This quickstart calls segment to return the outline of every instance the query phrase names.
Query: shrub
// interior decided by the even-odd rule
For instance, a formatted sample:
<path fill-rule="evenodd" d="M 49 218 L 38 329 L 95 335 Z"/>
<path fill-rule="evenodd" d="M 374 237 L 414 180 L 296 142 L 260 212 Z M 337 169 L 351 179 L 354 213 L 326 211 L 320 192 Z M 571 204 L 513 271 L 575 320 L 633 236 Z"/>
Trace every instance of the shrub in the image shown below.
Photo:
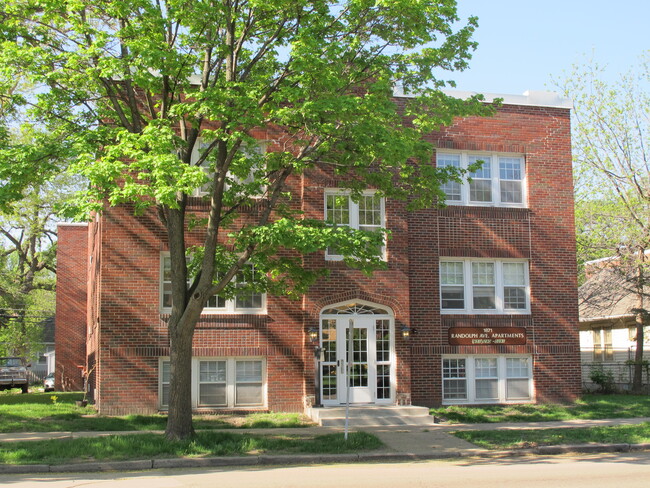
<path fill-rule="evenodd" d="M 590 372 L 590 380 L 599 387 L 599 392 L 607 394 L 611 393 L 615 393 L 617 390 L 615 383 L 614 376 L 613 372 L 605 370 L 602 365 L 596 365 L 598 366 L 593 366 Z"/>

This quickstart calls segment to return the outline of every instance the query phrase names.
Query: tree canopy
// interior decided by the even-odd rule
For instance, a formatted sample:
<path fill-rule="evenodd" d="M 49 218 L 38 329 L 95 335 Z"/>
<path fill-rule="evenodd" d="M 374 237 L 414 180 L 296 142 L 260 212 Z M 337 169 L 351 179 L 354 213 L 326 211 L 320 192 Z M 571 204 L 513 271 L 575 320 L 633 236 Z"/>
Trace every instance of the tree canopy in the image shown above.
<path fill-rule="evenodd" d="M 649 93 L 650 72 L 646 56 L 635 70 L 624 75 L 615 83 L 604 82 L 605 68 L 596 65 L 576 66 L 561 87 L 574 101 L 574 119 L 573 144 L 577 210 L 578 244 L 579 259 L 586 260 L 609 256 L 624 248 L 648 247 L 650 236 L 650 170 L 647 144 L 650 136 Z"/>
<path fill-rule="evenodd" d="M 56 209 L 73 191 L 76 186 L 68 176 L 61 173 L 45 182 L 28 185 L 23 189 L 25 196 L 17 203 L 0 213 L 0 355 L 18 355 L 33 361 L 42 350 L 42 337 L 44 320 L 53 316 L 55 312 L 56 234 Z"/>
<path fill-rule="evenodd" d="M 377 251 L 384 236 L 306 219 L 289 205 L 287 180 L 317 166 L 342 177 L 340 185 L 357 198 L 369 186 L 382 196 L 404 200 L 413 208 L 437 204 L 441 182 L 461 175 L 431 165 L 431 148 L 421 137 L 460 116 L 491 113 L 479 97 L 462 101 L 443 94 L 447 72 L 464 69 L 476 44 L 470 38 L 478 23 L 474 17 L 461 24 L 454 0 L 360 0 L 342 1 L 262 0 L 127 0 L 121 1 L 7 0 L 0 9 L 0 64 L 7 74 L 22 72 L 37 89 L 30 97 L 12 97 L 12 103 L 28 107 L 30 115 L 44 122 L 61 148 L 71 152 L 71 169 L 89 180 L 90 186 L 69 207 L 69 212 L 81 218 L 108 205 L 131 204 L 138 213 L 154 206 L 167 232 L 171 265 L 172 310 L 169 322 L 171 374 L 168 438 L 191 435 L 189 364 L 194 327 L 207 300 L 215 294 L 233 294 L 233 279 L 253 263 L 263 283 L 251 284 L 278 292 L 301 293 L 318 275 L 303 267 L 299 255 L 336 245 L 349 264 L 368 271 L 385 265 Z M 273 150 L 258 152 L 256 130 L 274 130 Z M 201 245 L 189 247 L 184 234 L 189 225 L 203 227 L 205 237 Z M 254 221 L 236 221 L 254 199 L 261 209 Z M 190 204 L 197 191 L 207 204 L 207 212 L 198 215 Z M 392 97 L 396 84 L 412 95 L 398 105 Z"/>
<path fill-rule="evenodd" d="M 648 149 L 650 138 L 650 68 L 646 54 L 637 67 L 614 83 L 604 81 L 604 69 L 597 65 L 577 66 L 562 85 L 566 95 L 574 99 L 574 117 L 573 144 L 576 191 L 576 223 L 579 265 L 593 259 L 612 257 L 603 265 L 615 268 L 622 279 L 615 281 L 616 286 L 625 286 L 627 292 L 637 297 L 637 305 L 633 311 L 637 317 L 637 340 L 633 389 L 640 391 L 642 384 L 642 363 L 644 343 L 644 327 L 648 322 L 647 298 L 648 256 L 650 249 L 650 163 Z M 606 286 L 612 286 L 610 280 L 603 280 L 600 295 L 612 294 Z"/>

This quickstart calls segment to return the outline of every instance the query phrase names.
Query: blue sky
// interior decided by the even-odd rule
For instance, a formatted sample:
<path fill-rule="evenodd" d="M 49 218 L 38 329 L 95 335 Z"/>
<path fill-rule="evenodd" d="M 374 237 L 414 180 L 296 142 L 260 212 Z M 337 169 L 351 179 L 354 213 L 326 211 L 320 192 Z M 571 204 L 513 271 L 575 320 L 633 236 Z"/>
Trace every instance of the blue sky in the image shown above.
<path fill-rule="evenodd" d="M 474 37 L 479 44 L 467 71 L 459 73 L 452 73 L 449 77 L 457 82 L 457 89 L 487 93 L 520 94 L 527 90 L 556 90 L 551 79 L 566 77 L 573 64 L 584 64 L 592 58 L 601 65 L 607 65 L 607 79 L 612 81 L 635 65 L 644 51 L 650 50 L 650 0 L 544 0 L 540 1 L 522 0 L 458 0 L 458 11 L 462 20 L 473 14 L 479 18 L 479 28 Z"/>

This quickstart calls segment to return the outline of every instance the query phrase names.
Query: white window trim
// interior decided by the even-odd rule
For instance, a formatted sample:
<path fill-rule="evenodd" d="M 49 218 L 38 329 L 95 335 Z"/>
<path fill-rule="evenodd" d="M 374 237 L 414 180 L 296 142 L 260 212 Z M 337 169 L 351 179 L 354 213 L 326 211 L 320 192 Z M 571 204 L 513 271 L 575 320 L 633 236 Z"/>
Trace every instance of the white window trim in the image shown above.
<path fill-rule="evenodd" d="M 440 361 L 441 368 L 442 400 L 442 405 L 471 404 L 508 404 L 531 403 L 535 402 L 535 396 L 533 372 L 533 360 L 532 355 L 520 354 L 499 355 L 495 354 L 461 355 L 443 355 Z M 466 363 L 466 387 L 467 399 L 450 399 L 446 400 L 444 397 L 444 378 L 442 374 L 445 359 L 465 359 Z M 476 392 L 475 359 L 481 358 L 497 359 L 497 388 L 498 394 L 496 399 L 476 399 Z M 529 398 L 507 399 L 507 379 L 524 379 L 522 378 L 507 378 L 507 358 L 528 359 L 528 386 Z"/>
<path fill-rule="evenodd" d="M 445 200 L 446 205 L 467 206 L 502 207 L 527 208 L 527 183 L 526 179 L 527 175 L 525 158 L 523 154 L 515 153 L 485 152 L 462 152 L 450 150 L 441 150 L 436 152 L 436 160 L 443 155 L 456 155 L 460 156 L 460 165 L 461 169 L 467 169 L 470 157 L 489 157 L 491 161 L 491 174 L 492 202 L 474 202 L 469 200 L 470 192 L 470 183 L 466 180 L 460 183 L 461 191 L 461 200 Z M 501 202 L 499 163 L 499 157 L 504 158 L 517 158 L 521 159 L 522 167 L 522 177 L 521 181 L 522 203 Z"/>
<path fill-rule="evenodd" d="M 476 314 L 519 315 L 530 314 L 530 288 L 529 265 L 528 260 L 516 259 L 494 259 L 456 258 L 446 257 L 440 259 L 440 263 L 447 262 L 463 262 L 463 279 L 464 301 L 465 307 L 461 309 L 442 309 L 442 292 L 443 286 L 440 280 L 439 288 L 440 310 L 440 314 Z M 472 263 L 478 262 L 494 263 L 495 267 L 495 309 L 473 309 L 473 300 Z M 504 288 L 503 263 L 524 263 L 526 307 L 521 309 L 504 309 Z"/>
<path fill-rule="evenodd" d="M 251 357 L 243 356 L 221 357 L 208 357 L 200 356 L 192 358 L 191 369 L 191 403 L 193 409 L 225 410 L 238 409 L 252 410 L 250 409 L 265 409 L 268 404 L 268 398 L 267 363 L 266 358 L 257 356 Z M 200 361 L 226 361 L 226 406 L 199 405 L 199 393 Z M 236 404 L 236 363 L 240 361 L 261 361 L 262 365 L 262 403 L 258 404 Z M 158 386 L 158 406 L 160 410 L 167 410 L 169 406 L 162 403 L 163 397 L 163 383 L 162 381 L 163 363 L 169 362 L 169 357 L 160 357 L 158 368 L 159 373 Z"/>
<path fill-rule="evenodd" d="M 350 220 L 349 227 L 355 229 L 359 230 L 359 207 L 357 202 L 355 202 L 350 198 L 351 192 L 344 190 L 339 190 L 329 189 L 324 191 L 324 219 L 328 220 L 327 209 L 327 198 L 332 195 L 339 196 L 348 196 L 350 206 L 349 210 L 350 216 Z M 380 201 L 381 222 L 380 225 L 381 228 L 386 228 L 385 198 L 383 196 Z M 329 261 L 341 261 L 345 258 L 342 255 L 330 254 L 326 248 L 325 253 L 325 259 Z M 372 196 L 377 192 L 373 190 L 367 190 L 361 193 L 365 196 Z M 381 257 L 384 261 L 387 259 L 386 252 L 386 247 L 385 243 L 382 247 L 382 253 Z"/>
<path fill-rule="evenodd" d="M 196 165 L 201 155 L 201 150 L 208 146 L 213 141 L 205 142 L 205 138 L 198 138 L 194 145 L 191 156 L 191 164 Z M 261 155 L 267 152 L 268 142 L 260 139 L 252 149 L 254 151 Z M 205 185 L 195 190 L 192 196 L 197 197 L 203 197 L 209 194 L 209 193 L 206 189 L 210 182 Z M 202 164 L 200 167 L 209 178 L 214 174 L 209 171 L 209 168 Z M 258 195 L 252 195 L 251 198 L 257 199 L 261 198 L 266 188 L 262 187 L 262 194 Z M 241 151 L 250 152 L 251 148 L 247 146 L 242 146 Z M 228 189 L 229 185 L 227 183 L 224 189 Z"/>
<path fill-rule="evenodd" d="M 261 301 L 262 299 L 261 307 L 257 308 L 236 308 L 236 298 L 228 299 L 226 301 L 226 306 L 221 308 L 217 307 L 204 307 L 202 313 L 206 315 L 216 315 L 220 314 L 229 315 L 233 315 L 237 314 L 242 315 L 263 315 L 267 314 L 267 293 L 262 293 Z M 164 293 L 164 260 L 169 257 L 169 252 L 161 252 L 160 257 L 159 284 L 159 305 L 160 313 L 171 313 L 171 307 L 163 307 Z"/>

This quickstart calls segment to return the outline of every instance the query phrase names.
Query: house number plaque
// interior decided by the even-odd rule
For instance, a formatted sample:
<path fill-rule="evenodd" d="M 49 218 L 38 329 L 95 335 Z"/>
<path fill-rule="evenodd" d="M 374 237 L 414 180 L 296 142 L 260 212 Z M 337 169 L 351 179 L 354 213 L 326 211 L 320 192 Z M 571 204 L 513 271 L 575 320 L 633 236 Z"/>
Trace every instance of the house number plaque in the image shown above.
<path fill-rule="evenodd" d="M 522 327 L 494 327 L 490 328 L 476 327 L 453 327 L 448 330 L 450 345 L 521 345 L 526 344 L 526 329 Z"/>

